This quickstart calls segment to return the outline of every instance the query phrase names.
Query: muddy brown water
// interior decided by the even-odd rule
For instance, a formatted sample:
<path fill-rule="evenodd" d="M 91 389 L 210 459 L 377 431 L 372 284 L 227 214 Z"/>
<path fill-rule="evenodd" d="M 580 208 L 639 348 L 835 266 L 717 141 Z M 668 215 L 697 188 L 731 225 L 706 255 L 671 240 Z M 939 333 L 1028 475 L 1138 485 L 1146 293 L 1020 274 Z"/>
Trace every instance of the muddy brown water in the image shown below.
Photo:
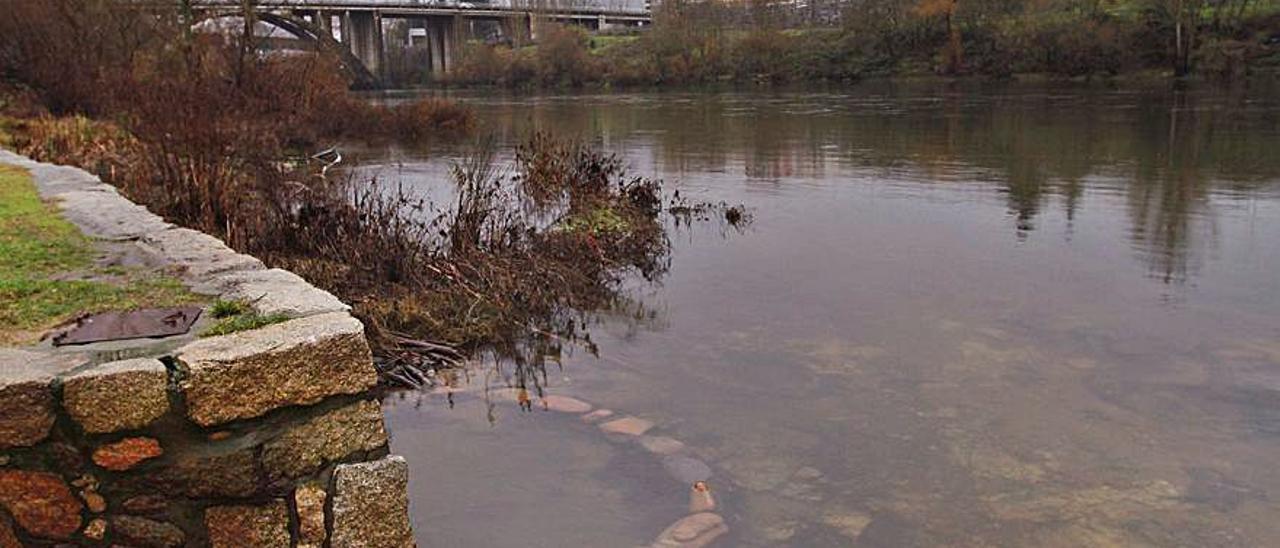
<path fill-rule="evenodd" d="M 578 352 L 548 374 L 550 389 L 655 421 L 655 432 L 679 439 L 714 471 L 711 482 L 731 531 L 720 546 L 1280 546 L 1280 187 L 1280 95 L 1275 87 L 1176 90 L 1163 86 L 1121 90 L 1068 86 L 863 86 L 844 91 L 608 94 L 549 96 L 464 95 L 505 146 L 537 127 L 580 136 L 625 156 L 636 174 L 659 177 L 693 199 L 744 203 L 756 221 L 741 235 L 708 224 L 674 233 L 672 270 L 657 286 L 637 285 L 634 292 L 659 314 L 643 325 L 605 318 L 594 330 L 601 357 Z M 405 394 L 385 401 L 393 449 L 412 464 L 413 518 L 423 544 L 446 546 L 637 546 L 684 513 L 685 491 L 639 445 L 613 442 L 574 417 L 499 405 L 491 409 L 479 398 Z M 367 169 L 427 193 L 440 186 L 456 147 L 422 151 L 378 150 L 358 153 Z"/>

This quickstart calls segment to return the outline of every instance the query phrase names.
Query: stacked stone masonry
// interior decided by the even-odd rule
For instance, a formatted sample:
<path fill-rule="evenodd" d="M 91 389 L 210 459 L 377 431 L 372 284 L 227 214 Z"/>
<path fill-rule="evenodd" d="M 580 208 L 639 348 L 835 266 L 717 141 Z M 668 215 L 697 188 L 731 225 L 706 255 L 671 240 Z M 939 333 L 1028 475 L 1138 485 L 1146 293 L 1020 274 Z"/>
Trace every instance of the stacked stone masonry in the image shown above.
<path fill-rule="evenodd" d="M 177 276 L 194 291 L 214 299 L 245 301 L 261 314 L 285 314 L 290 320 L 254 330 L 204 338 L 193 335 L 99 348 L 62 347 L 0 348 L 0 547 L 66 545 L 107 546 L 413 546 L 407 507 L 407 469 L 402 458 L 390 456 L 379 403 L 367 395 L 378 381 L 362 326 L 339 299 L 287 271 L 267 268 L 258 259 L 234 252 L 215 237 L 170 225 L 83 170 L 40 163 L 0 149 L 0 162 L 29 170 L 42 197 L 58 205 L 64 217 L 103 245 L 121 246 L 156 269 Z"/>

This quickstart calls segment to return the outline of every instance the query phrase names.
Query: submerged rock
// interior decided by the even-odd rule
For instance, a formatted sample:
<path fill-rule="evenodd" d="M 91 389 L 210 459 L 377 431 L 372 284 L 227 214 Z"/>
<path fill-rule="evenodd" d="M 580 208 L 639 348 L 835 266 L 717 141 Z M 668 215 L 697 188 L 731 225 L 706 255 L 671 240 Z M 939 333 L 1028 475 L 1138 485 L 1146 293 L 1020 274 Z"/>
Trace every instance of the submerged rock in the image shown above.
<path fill-rule="evenodd" d="M 49 473 L 18 470 L 0 470 L 0 506 L 9 513 L 23 530 L 34 536 L 53 539 L 67 539 L 81 527 L 83 505 L 59 476 Z"/>
<path fill-rule="evenodd" d="M 289 548 L 291 544 L 291 536 L 289 530 L 289 510 L 284 500 L 274 500 L 265 505 L 221 506 L 208 508 L 205 513 L 205 523 L 209 536 L 210 545 L 214 548 L 235 548 L 248 546 L 266 548 Z"/>
<path fill-rule="evenodd" d="M 168 374 L 166 367 L 156 359 L 132 359 L 103 364 L 68 377 L 64 382 L 63 403 L 68 413 L 86 432 L 97 434 L 144 428 L 169 411 L 169 401 L 167 392 Z"/>
<path fill-rule="evenodd" d="M 806 466 L 799 469 L 793 474 L 793 478 L 804 481 L 811 481 L 820 480 L 824 475 L 821 471 L 815 468 Z"/>
<path fill-rule="evenodd" d="M 671 455 L 680 451 L 685 447 L 684 443 L 672 438 L 664 436 L 641 436 L 638 441 L 645 449 L 652 453 L 660 455 Z"/>
<path fill-rule="evenodd" d="M 712 475 L 711 468 L 704 462 L 691 456 L 664 456 L 662 463 L 665 470 L 678 481 L 687 485 L 709 480 Z"/>
<path fill-rule="evenodd" d="M 573 413 L 578 414 L 588 412 L 592 410 L 592 406 L 585 402 L 572 397 L 556 395 L 548 395 L 543 400 L 543 404 L 547 410 L 567 413 Z"/>
<path fill-rule="evenodd" d="M 628 416 L 600 424 L 600 429 L 607 433 L 611 433 L 638 436 L 643 434 L 653 427 L 653 423 L 649 421 L 635 417 Z"/>
<path fill-rule="evenodd" d="M 118 442 L 100 447 L 91 455 L 95 464 L 105 469 L 113 471 L 125 471 L 133 468 L 142 462 L 163 455 L 163 450 L 159 442 L 153 438 L 143 437 L 124 438 Z"/>
<path fill-rule="evenodd" d="M 582 420 L 589 423 L 597 422 L 605 419 L 613 415 L 613 411 L 606 409 L 597 409 L 581 416 Z"/>
<path fill-rule="evenodd" d="M 841 513 L 833 512 L 823 515 L 822 522 L 826 525 L 834 529 L 842 535 L 852 540 L 857 540 L 862 533 L 871 522 L 871 517 L 862 513 L 852 512 Z"/>
<path fill-rule="evenodd" d="M 728 532 L 728 527 L 721 516 L 708 512 L 704 512 L 688 516 L 674 523 L 661 533 L 652 545 L 652 548 L 666 548 L 670 547 L 687 548 L 698 548 L 706 546 L 720 536 Z"/>
<path fill-rule="evenodd" d="M 765 525 L 760 527 L 760 534 L 767 540 L 774 543 L 781 543 L 790 540 L 797 532 L 800 526 L 799 522 L 794 520 L 787 520 Z"/>
<path fill-rule="evenodd" d="M 334 490 L 332 504 L 332 526 L 330 543 L 333 548 L 373 546 L 394 548 L 415 546 L 408 515 L 408 466 L 403 457 L 392 455 L 378 461 L 356 464 L 338 465 L 334 471 Z"/>

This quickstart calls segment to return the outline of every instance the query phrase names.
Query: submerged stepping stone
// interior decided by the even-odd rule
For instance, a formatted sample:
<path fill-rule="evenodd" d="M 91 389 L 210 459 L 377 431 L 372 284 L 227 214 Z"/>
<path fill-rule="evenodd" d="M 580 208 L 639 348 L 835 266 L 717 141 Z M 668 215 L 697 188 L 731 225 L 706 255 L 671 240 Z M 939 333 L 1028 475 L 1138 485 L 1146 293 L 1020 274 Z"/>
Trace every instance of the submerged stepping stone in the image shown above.
<path fill-rule="evenodd" d="M 660 455 L 672 455 L 682 450 L 685 446 L 684 442 L 665 436 L 641 436 L 638 441 L 647 450 L 652 453 Z"/>
<path fill-rule="evenodd" d="M 684 484 L 693 484 L 697 482 L 705 482 L 711 478 L 712 472 L 709 466 L 704 462 L 696 458 L 685 456 L 667 456 L 662 459 L 663 468 L 674 478 Z"/>
<path fill-rule="evenodd" d="M 572 397 L 556 395 L 548 395 L 543 400 L 543 404 L 546 409 L 550 411 L 579 414 L 591 411 L 592 407 L 590 404 Z"/>
<path fill-rule="evenodd" d="M 600 428 L 607 433 L 614 433 L 634 436 L 638 436 L 643 434 L 653 427 L 653 423 L 649 421 L 635 417 L 628 416 L 601 424 Z"/>
<path fill-rule="evenodd" d="M 582 415 L 581 418 L 584 422 L 592 423 L 600 421 L 612 416 L 614 412 L 608 409 L 598 409 L 596 410 Z"/>
<path fill-rule="evenodd" d="M 704 512 L 688 516 L 674 523 L 661 533 L 651 546 L 655 548 L 700 548 L 706 546 L 720 536 L 728 532 L 728 527 L 721 516 L 708 512 Z"/>

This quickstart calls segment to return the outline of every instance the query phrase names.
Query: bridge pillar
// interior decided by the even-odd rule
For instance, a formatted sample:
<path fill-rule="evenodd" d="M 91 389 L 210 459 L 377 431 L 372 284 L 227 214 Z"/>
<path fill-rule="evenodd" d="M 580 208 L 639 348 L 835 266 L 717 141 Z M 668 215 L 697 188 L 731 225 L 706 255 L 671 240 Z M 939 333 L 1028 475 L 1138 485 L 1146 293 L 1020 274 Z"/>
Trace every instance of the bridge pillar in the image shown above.
<path fill-rule="evenodd" d="M 377 11 L 349 11 L 344 18 L 344 23 L 350 22 L 350 34 L 343 28 L 344 40 L 364 65 L 372 74 L 380 76 L 383 68 L 384 45 L 381 16 Z"/>
<path fill-rule="evenodd" d="M 445 26 L 446 30 L 444 35 L 446 40 L 445 57 L 445 66 L 446 72 L 452 69 L 456 59 L 461 53 L 461 48 L 464 43 L 467 27 L 465 21 L 461 15 L 456 15 L 446 20 Z"/>
<path fill-rule="evenodd" d="M 452 51 L 449 35 L 452 18 L 431 17 L 426 19 L 427 27 L 427 40 L 429 45 L 432 75 L 436 78 L 443 77 L 453 64 L 451 55 Z"/>
<path fill-rule="evenodd" d="M 509 40 L 513 47 L 521 47 L 525 45 L 530 41 L 532 33 L 531 18 L 526 14 L 519 14 L 513 16 L 505 17 L 500 20 L 500 26 L 503 37 Z"/>
<path fill-rule="evenodd" d="M 339 16 L 339 21 L 340 41 L 348 46 L 349 48 L 352 47 L 352 25 L 351 11 L 342 11 Z"/>
<path fill-rule="evenodd" d="M 327 38 L 334 38 L 333 28 L 332 13 L 322 10 L 318 10 L 313 13 L 313 22 L 321 31 L 325 33 Z"/>

